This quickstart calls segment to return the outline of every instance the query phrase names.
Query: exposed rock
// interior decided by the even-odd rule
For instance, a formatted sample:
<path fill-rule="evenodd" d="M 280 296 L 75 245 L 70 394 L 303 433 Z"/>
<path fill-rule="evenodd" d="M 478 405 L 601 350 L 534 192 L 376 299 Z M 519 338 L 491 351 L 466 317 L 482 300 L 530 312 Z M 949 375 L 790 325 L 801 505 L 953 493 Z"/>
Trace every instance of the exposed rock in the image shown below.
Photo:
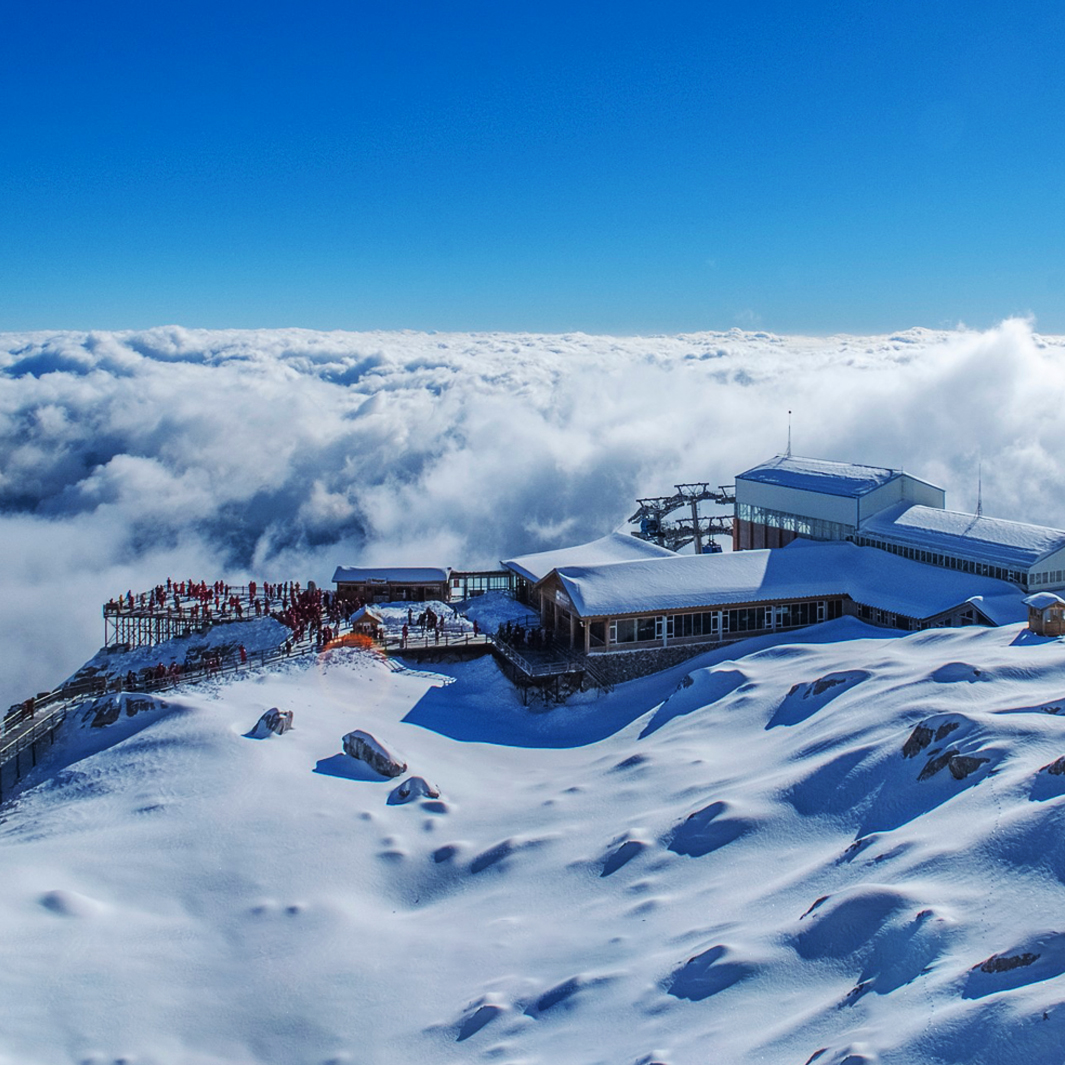
<path fill-rule="evenodd" d="M 1052 775 L 1065 775 L 1065 756 L 1062 756 L 1051 763 L 1041 768 L 1040 772 L 1046 772 Z"/>
<path fill-rule="evenodd" d="M 848 683 L 846 677 L 830 675 L 808 683 L 799 682 L 793 685 L 788 692 L 788 697 L 797 696 L 801 691 L 803 700 L 813 696 L 818 696 L 836 686 Z"/>
<path fill-rule="evenodd" d="M 962 755 L 956 755 L 949 760 L 948 767 L 953 777 L 957 780 L 962 780 L 991 759 Z"/>
<path fill-rule="evenodd" d="M 293 727 L 293 711 L 282 711 L 276 706 L 263 713 L 253 731 L 253 736 L 264 737 L 270 734 L 281 735 Z"/>
<path fill-rule="evenodd" d="M 804 918 L 820 907 L 822 904 L 828 900 L 829 896 L 823 895 L 816 899 L 807 910 L 800 917 L 800 921 Z"/>
<path fill-rule="evenodd" d="M 343 737 L 343 752 L 351 757 L 364 762 L 381 775 L 389 778 L 399 776 L 407 770 L 407 764 L 396 759 L 370 734 L 361 730 L 354 730 Z"/>
<path fill-rule="evenodd" d="M 944 723 L 936 730 L 935 739 L 938 742 L 942 741 L 945 737 L 955 730 L 960 727 L 960 722 L 954 721 Z"/>
<path fill-rule="evenodd" d="M 127 717 L 132 717 L 141 712 L 158 708 L 165 708 L 168 703 L 146 695 L 135 695 L 127 693 L 112 693 L 95 699 L 88 707 L 82 715 L 83 722 L 91 719 L 91 727 L 96 728 L 108 726 L 118 721 L 124 711 Z"/>
<path fill-rule="evenodd" d="M 915 729 L 902 748 L 902 753 L 905 758 L 914 757 L 927 747 L 933 740 L 933 730 L 925 725 L 917 725 Z"/>
<path fill-rule="evenodd" d="M 991 759 L 959 754 L 956 748 L 951 748 L 937 756 L 931 758 L 922 770 L 917 779 L 921 781 L 929 779 L 945 767 L 949 769 L 952 776 L 957 780 L 962 780 Z"/>
<path fill-rule="evenodd" d="M 999 973 L 1008 971 L 1033 964 L 1042 955 L 1033 953 L 1028 952 L 1013 956 L 999 955 L 994 955 L 976 967 L 981 971 L 987 973 Z"/>
<path fill-rule="evenodd" d="M 945 752 L 929 760 L 918 776 L 918 781 L 923 781 L 929 779 L 949 764 L 952 758 L 958 754 L 957 749 L 951 748 Z"/>
<path fill-rule="evenodd" d="M 833 687 L 846 683 L 845 679 L 841 677 L 830 677 L 820 678 L 813 683 L 808 691 L 804 696 L 805 698 L 811 695 L 818 696 L 822 694 Z"/>
<path fill-rule="evenodd" d="M 397 786 L 388 796 L 388 805 L 395 805 L 404 804 L 419 798 L 427 798 L 434 799 L 439 798 L 440 793 L 438 788 L 429 783 L 423 778 L 419 776 L 413 776 Z"/>

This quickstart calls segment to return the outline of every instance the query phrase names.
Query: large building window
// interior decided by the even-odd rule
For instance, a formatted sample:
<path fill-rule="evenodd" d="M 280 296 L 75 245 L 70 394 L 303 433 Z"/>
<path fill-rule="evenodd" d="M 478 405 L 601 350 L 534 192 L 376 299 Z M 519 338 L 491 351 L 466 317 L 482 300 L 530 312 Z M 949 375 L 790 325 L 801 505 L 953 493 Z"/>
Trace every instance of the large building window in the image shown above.
<path fill-rule="evenodd" d="M 710 636 L 716 633 L 715 613 L 710 612 L 679 615 L 674 616 L 674 624 L 673 633 L 676 638 L 699 636 Z"/>
<path fill-rule="evenodd" d="M 620 644 L 655 641 L 656 636 L 656 617 L 645 617 L 615 620 L 610 623 L 610 644 Z"/>
<path fill-rule="evenodd" d="M 746 503 L 736 503 L 736 516 L 739 520 L 787 531 L 803 538 L 826 541 L 836 541 L 849 539 L 855 532 L 854 526 L 765 508 Z"/>

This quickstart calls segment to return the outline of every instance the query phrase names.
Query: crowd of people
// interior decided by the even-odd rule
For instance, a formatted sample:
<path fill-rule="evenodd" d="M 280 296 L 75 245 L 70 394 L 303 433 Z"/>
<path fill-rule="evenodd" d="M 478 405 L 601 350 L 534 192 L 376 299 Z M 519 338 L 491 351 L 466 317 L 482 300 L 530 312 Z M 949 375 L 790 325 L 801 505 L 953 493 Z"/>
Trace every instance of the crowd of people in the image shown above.
<path fill-rule="evenodd" d="M 233 587 L 221 580 L 209 584 L 205 581 L 186 580 L 178 581 L 168 578 L 164 584 L 160 584 L 150 591 L 136 594 L 130 590 L 107 602 L 104 614 L 128 614 L 153 617 L 162 616 L 188 620 L 192 623 L 246 619 L 252 617 L 274 616 L 279 619 L 295 609 L 298 614 L 305 605 L 306 592 L 301 590 L 299 582 L 261 583 L 251 580 L 247 586 Z"/>
<path fill-rule="evenodd" d="M 496 638 L 517 650 L 542 651 L 550 650 L 554 637 L 552 632 L 542 627 L 534 627 L 528 628 L 518 623 L 507 621 L 499 626 Z"/>
<path fill-rule="evenodd" d="M 445 617 L 428 606 L 415 617 L 412 608 L 408 607 L 406 623 L 402 625 L 400 648 L 406 648 L 415 630 L 420 630 L 420 639 L 426 643 L 431 639 L 438 645 L 447 631 Z M 475 619 L 472 623 L 472 635 L 477 638 L 481 635 L 480 625 Z M 468 630 L 460 628 L 459 633 L 468 634 Z M 453 608 L 452 612 L 454 619 L 459 616 Z"/>

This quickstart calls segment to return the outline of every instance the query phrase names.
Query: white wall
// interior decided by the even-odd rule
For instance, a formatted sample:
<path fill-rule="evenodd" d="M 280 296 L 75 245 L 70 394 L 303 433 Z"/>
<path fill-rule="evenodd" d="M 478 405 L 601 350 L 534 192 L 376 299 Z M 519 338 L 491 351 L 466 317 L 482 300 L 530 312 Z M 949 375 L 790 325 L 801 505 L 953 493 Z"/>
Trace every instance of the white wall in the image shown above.
<path fill-rule="evenodd" d="M 853 497 L 833 496 L 792 488 L 736 479 L 736 504 L 743 503 L 784 512 L 854 526 L 858 523 L 856 501 Z"/>
<path fill-rule="evenodd" d="M 1065 548 L 1061 548 L 1032 566 L 1029 571 L 1029 592 L 1048 591 L 1054 591 L 1065 588 Z M 1063 578 L 1051 581 L 1047 583 L 1036 583 L 1033 579 L 1035 574 L 1053 573 L 1061 570 Z"/>
<path fill-rule="evenodd" d="M 943 510 L 945 503 L 945 491 L 910 475 L 903 474 L 859 498 L 860 520 L 864 521 L 895 503 L 905 501 Z"/>

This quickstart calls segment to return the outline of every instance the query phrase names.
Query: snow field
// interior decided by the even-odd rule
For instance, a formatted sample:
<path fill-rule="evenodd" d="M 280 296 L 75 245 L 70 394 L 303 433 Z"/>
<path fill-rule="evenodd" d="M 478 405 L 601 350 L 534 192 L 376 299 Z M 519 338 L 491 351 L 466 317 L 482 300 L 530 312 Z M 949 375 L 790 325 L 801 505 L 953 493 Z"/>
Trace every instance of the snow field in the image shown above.
<path fill-rule="evenodd" d="M 400 1060 L 577 1063 L 930 1062 L 1055 1062 L 1065 1041 L 1064 776 L 1039 771 L 1065 753 L 1065 656 L 1060 642 L 1029 637 L 1018 627 L 929 631 L 898 638 L 844 619 L 785 637 L 755 639 L 545 713 L 526 710 L 489 658 L 449 667 L 440 675 L 390 671 L 374 658 L 345 650 L 234 681 L 167 694 L 165 706 L 98 730 L 72 723 L 25 792 L 2 810 L 0 862 L 8 873 L 0 906 L 0 1059 L 37 1063 L 392 1063 Z M 393 786 L 339 753 L 342 734 L 362 727 L 441 790 L 440 798 L 388 805 Z M 293 731 L 259 740 L 246 735 L 270 705 L 295 712 Z"/>

